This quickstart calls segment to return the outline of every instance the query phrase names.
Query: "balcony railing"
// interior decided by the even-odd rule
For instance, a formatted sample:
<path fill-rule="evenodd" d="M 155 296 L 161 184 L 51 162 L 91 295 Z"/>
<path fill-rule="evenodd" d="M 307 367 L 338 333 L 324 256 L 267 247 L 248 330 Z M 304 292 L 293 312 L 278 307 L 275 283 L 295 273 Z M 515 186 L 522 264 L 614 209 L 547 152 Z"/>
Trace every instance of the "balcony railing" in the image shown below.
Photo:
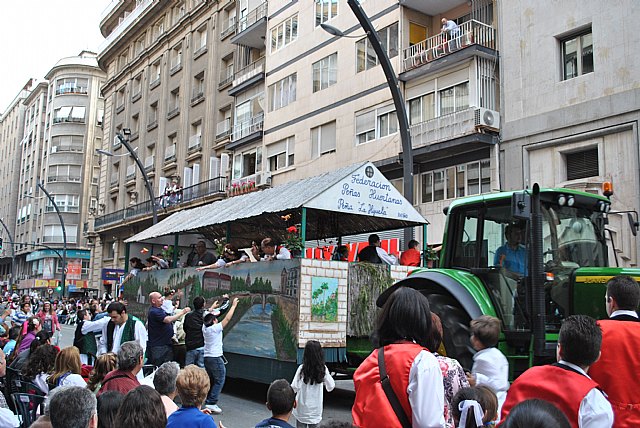
<path fill-rule="evenodd" d="M 192 135 L 189 139 L 188 147 L 188 151 L 191 152 L 196 150 L 200 148 L 201 146 L 201 135 Z"/>
<path fill-rule="evenodd" d="M 135 179 L 136 175 L 137 169 L 135 164 L 127 166 L 126 175 L 126 179 L 128 180 Z"/>
<path fill-rule="evenodd" d="M 48 176 L 47 178 L 47 182 L 78 182 L 82 181 L 80 176 L 60 175 L 55 175 L 53 176 Z"/>
<path fill-rule="evenodd" d="M 237 71 L 234 75 L 233 86 L 237 86 L 255 76 L 264 72 L 265 58 L 264 56 L 256 61 L 244 67 Z"/>
<path fill-rule="evenodd" d="M 244 17 L 239 18 L 237 26 L 238 27 L 237 34 L 243 31 L 261 19 L 265 18 L 267 13 L 267 2 L 265 2 L 260 5 L 254 9 L 248 12 L 248 14 Z"/>
<path fill-rule="evenodd" d="M 216 138 L 222 138 L 228 136 L 231 132 L 231 120 L 232 119 L 228 118 L 223 121 L 218 123 L 217 126 Z"/>
<path fill-rule="evenodd" d="M 440 33 L 403 50 L 403 61 L 404 71 L 411 70 L 436 59 L 443 57 L 466 47 L 473 45 L 480 45 L 494 50 L 496 46 L 496 30 L 491 26 L 475 20 L 471 20 L 463 23 L 458 27 L 458 32 L 453 35 L 449 35 Z"/>
<path fill-rule="evenodd" d="M 145 171 L 151 171 L 154 169 L 155 163 L 155 157 L 154 155 L 150 155 L 145 158 L 144 165 Z"/>
<path fill-rule="evenodd" d="M 84 151 L 84 146 L 78 145 L 59 145 L 55 146 L 51 146 L 51 153 L 72 152 L 76 152 L 80 153 Z"/>
<path fill-rule="evenodd" d="M 233 131 L 232 140 L 235 141 L 239 140 L 256 132 L 263 131 L 264 113 L 260 113 L 260 114 L 253 117 L 249 120 L 239 123 L 234 126 Z"/>
<path fill-rule="evenodd" d="M 198 103 L 203 100 L 204 100 L 204 90 L 202 89 L 197 89 L 197 88 L 193 90 L 191 100 L 191 104 L 192 106 Z"/>
<path fill-rule="evenodd" d="M 220 88 L 222 88 L 232 82 L 234 78 L 234 75 L 233 70 L 230 70 L 225 68 L 221 71 L 218 86 Z"/>
<path fill-rule="evenodd" d="M 176 144 L 173 144 L 165 148 L 164 157 L 165 164 L 167 162 L 168 162 L 177 160 L 176 159 Z"/>
<path fill-rule="evenodd" d="M 171 119 L 176 116 L 180 113 L 180 108 L 181 107 L 177 106 L 175 107 L 167 113 L 167 119 Z"/>
<path fill-rule="evenodd" d="M 204 197 L 225 193 L 226 181 L 226 177 L 218 177 L 180 190 L 172 200 L 170 196 L 163 196 L 153 199 L 157 206 L 167 208 L 190 202 Z M 151 215 L 152 211 L 151 201 L 146 201 L 124 209 L 95 218 L 94 228 L 99 228 L 129 220 L 133 220 L 142 216 Z"/>
<path fill-rule="evenodd" d="M 235 17 L 233 17 L 229 19 L 228 26 L 222 28 L 220 36 L 221 40 L 233 34 L 235 34 L 237 25 L 237 21 Z"/>
<path fill-rule="evenodd" d="M 460 137 L 476 132 L 475 125 L 475 113 L 476 107 L 470 107 L 470 108 L 442 116 L 410 126 L 410 131 L 413 147 L 420 147 L 435 143 Z"/>
<path fill-rule="evenodd" d="M 119 174 L 117 173 L 113 173 L 110 178 L 110 185 L 113 186 L 117 186 L 119 182 Z"/>
<path fill-rule="evenodd" d="M 87 87 L 79 86 L 61 86 L 57 88 L 56 87 L 55 94 L 57 95 L 70 94 L 81 94 L 83 95 L 88 94 L 88 89 Z"/>
<path fill-rule="evenodd" d="M 62 212 L 76 213 L 79 212 L 79 206 L 77 205 L 64 205 L 58 204 L 58 209 Z M 55 212 L 55 208 L 53 206 L 47 205 L 45 208 L 45 212 L 49 213 L 54 212 Z"/>

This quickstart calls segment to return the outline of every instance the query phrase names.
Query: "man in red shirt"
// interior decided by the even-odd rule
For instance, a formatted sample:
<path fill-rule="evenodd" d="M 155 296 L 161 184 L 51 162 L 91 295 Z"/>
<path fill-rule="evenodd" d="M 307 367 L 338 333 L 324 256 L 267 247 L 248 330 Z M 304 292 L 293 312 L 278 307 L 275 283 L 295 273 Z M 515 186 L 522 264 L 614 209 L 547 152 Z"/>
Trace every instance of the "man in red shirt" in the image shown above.
<path fill-rule="evenodd" d="M 404 266 L 411 266 L 420 267 L 421 252 L 417 249 L 419 242 L 415 240 L 410 240 L 408 244 L 408 249 L 402 253 L 400 260 L 400 264 Z"/>
<path fill-rule="evenodd" d="M 143 351 L 141 345 L 134 341 L 130 341 L 122 344 L 118 353 L 118 368 L 108 373 L 102 382 L 102 385 L 97 394 L 98 396 L 107 391 L 115 390 L 125 394 L 140 385 L 136 376 L 143 366 Z"/>
<path fill-rule="evenodd" d="M 637 313 L 637 309 L 640 303 L 640 286 L 634 278 L 622 274 L 608 281 L 605 297 L 606 301 L 606 308 L 609 319 L 598 321 L 603 333 L 601 358 L 590 368 L 589 374 L 602 388 L 607 395 L 614 411 L 616 428 L 640 427 L 640 385 L 637 381 L 637 377 L 640 372 L 640 320 Z"/>

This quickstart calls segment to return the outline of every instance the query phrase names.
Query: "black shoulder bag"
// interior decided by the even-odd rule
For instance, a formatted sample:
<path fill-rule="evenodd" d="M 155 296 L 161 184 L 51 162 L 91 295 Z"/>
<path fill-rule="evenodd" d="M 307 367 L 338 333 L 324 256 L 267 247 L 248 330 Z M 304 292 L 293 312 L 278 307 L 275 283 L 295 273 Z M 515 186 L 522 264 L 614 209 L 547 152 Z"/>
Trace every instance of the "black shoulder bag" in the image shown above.
<path fill-rule="evenodd" d="M 384 356 L 384 346 L 378 348 L 378 363 L 380 375 L 380 381 L 385 394 L 401 424 L 405 428 L 411 428 L 412 426 L 398 398 L 393 389 L 385 367 Z"/>

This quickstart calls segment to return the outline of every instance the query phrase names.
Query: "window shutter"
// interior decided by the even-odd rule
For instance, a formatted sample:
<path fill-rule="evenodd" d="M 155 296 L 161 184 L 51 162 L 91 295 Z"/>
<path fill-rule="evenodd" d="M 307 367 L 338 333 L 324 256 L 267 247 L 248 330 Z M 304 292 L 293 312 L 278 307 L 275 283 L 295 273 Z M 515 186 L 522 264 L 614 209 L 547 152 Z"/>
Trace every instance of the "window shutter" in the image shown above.
<path fill-rule="evenodd" d="M 594 148 L 574 153 L 567 153 L 566 156 L 567 180 L 574 180 L 588 177 L 599 176 L 598 147 Z"/>

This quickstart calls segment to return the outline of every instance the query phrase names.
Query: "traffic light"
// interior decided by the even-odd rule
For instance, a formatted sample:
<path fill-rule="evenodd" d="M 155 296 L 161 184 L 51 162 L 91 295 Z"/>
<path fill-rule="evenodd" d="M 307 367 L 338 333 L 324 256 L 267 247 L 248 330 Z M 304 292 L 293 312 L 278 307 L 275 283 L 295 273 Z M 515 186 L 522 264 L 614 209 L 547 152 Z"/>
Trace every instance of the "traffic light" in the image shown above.
<path fill-rule="evenodd" d="M 60 292 L 62 289 L 60 285 L 59 284 L 56 288 L 56 291 Z"/>
<path fill-rule="evenodd" d="M 4 249 L 3 248 L 3 240 L 0 236 L 0 250 Z"/>

